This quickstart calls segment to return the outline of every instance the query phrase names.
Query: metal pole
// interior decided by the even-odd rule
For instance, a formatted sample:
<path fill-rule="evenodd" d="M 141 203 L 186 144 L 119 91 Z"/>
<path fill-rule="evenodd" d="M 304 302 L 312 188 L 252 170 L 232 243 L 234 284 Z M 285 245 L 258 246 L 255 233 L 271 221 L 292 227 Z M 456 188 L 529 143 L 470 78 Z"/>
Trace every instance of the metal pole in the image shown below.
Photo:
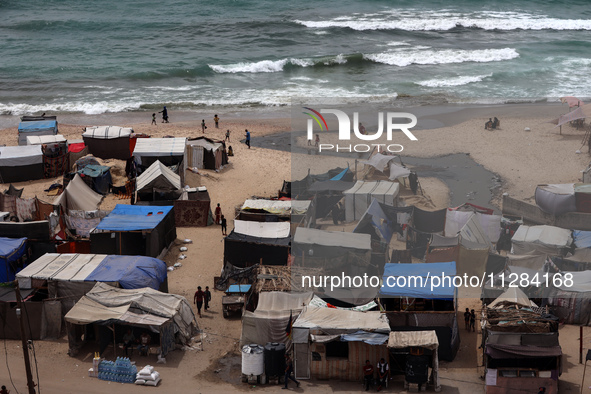
<path fill-rule="evenodd" d="M 580 343 L 579 350 L 580 352 L 579 357 L 579 363 L 582 364 L 583 362 L 583 326 L 580 326 Z"/>
<path fill-rule="evenodd" d="M 583 393 L 584 381 L 585 377 L 586 365 L 587 361 L 585 361 L 584 368 L 584 370 L 582 380 L 580 393 L 582 394 Z"/>
<path fill-rule="evenodd" d="M 22 314 L 23 309 L 21 296 L 18 281 L 16 281 L 15 293 L 17 302 L 17 316 L 19 320 L 20 324 L 21 337 L 23 353 L 24 358 L 27 381 L 28 390 L 29 394 L 35 394 L 35 384 L 33 381 L 29 356 L 28 351 L 28 343 L 26 337 L 26 333 L 23 319 Z"/>

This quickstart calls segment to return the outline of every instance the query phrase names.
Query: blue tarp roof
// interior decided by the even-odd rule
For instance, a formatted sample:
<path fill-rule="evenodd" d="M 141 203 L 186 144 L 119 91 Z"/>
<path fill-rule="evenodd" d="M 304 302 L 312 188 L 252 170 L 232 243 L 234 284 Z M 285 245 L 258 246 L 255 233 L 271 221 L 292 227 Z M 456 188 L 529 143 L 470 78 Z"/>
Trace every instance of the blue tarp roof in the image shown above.
<path fill-rule="evenodd" d="M 130 256 L 108 255 L 91 274 L 86 277 L 85 281 L 112 282 L 118 282 L 121 287 L 125 289 L 135 289 L 147 287 L 157 290 L 167 277 L 167 268 L 165 263 L 161 260 L 155 258 L 143 256 Z"/>
<path fill-rule="evenodd" d="M 346 168 L 337 175 L 330 179 L 330 180 L 334 181 L 338 181 L 342 180 L 342 178 L 346 175 L 349 170 L 349 168 Z"/>
<path fill-rule="evenodd" d="M 235 284 L 237 285 L 230 285 L 226 292 L 229 293 L 245 293 L 249 291 L 251 287 L 251 285 L 249 284 L 239 284 L 241 285 Z"/>
<path fill-rule="evenodd" d="M 87 165 L 77 172 L 83 174 L 87 176 L 93 177 L 98 177 L 104 174 L 105 173 L 110 171 L 110 167 L 106 166 L 96 165 Z"/>
<path fill-rule="evenodd" d="M 150 230 L 155 228 L 173 208 L 172 206 L 152 206 L 126 205 L 118 204 L 109 215 L 104 218 L 96 228 L 99 230 L 118 231 Z"/>
<path fill-rule="evenodd" d="M 26 242 L 27 238 L 10 238 L 0 237 L 0 283 L 13 281 L 17 272 L 13 272 L 13 268 L 9 264 L 21 258 L 24 254 L 26 250 Z"/>
<path fill-rule="evenodd" d="M 574 242 L 577 248 L 587 248 L 591 247 L 591 231 L 584 231 L 574 230 L 573 232 Z"/>
<path fill-rule="evenodd" d="M 392 263 L 385 264 L 383 279 L 383 286 L 380 291 L 380 296 L 391 297 L 396 297 L 400 296 L 416 298 L 439 299 L 453 299 L 455 294 L 455 288 L 452 282 L 453 278 L 456 274 L 456 262 L 446 262 L 443 263 L 394 264 Z M 441 281 L 442 276 L 451 278 Z M 396 279 L 399 277 L 405 277 L 405 279 Z"/>
<path fill-rule="evenodd" d="M 57 120 L 44 120 L 42 121 L 28 121 L 19 123 L 18 130 L 20 132 L 31 132 L 50 129 L 57 131 Z"/>

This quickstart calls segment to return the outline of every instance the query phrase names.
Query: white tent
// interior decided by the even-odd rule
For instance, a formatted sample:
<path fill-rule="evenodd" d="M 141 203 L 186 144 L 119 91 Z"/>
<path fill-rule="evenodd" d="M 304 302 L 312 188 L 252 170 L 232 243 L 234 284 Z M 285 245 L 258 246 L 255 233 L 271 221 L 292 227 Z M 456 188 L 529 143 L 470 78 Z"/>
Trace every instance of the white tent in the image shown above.
<path fill-rule="evenodd" d="M 512 238 L 513 254 L 525 254 L 529 252 L 536 251 L 550 255 L 561 255 L 563 250 L 569 247 L 573 241 L 570 230 L 565 229 L 548 225 L 532 226 L 521 225 Z"/>
<path fill-rule="evenodd" d="M 294 247 L 304 248 L 307 245 L 316 245 L 326 247 L 332 247 L 358 249 L 364 251 L 371 251 L 371 236 L 368 234 L 343 232 L 339 231 L 328 231 L 302 227 L 297 227 L 294 238 Z"/>
<path fill-rule="evenodd" d="M 154 188 L 166 190 L 179 190 L 181 187 L 181 181 L 180 176 L 176 174 L 171 170 L 159 161 L 157 160 L 145 171 L 137 177 L 136 187 L 138 192 L 145 191 L 152 191 Z"/>
<path fill-rule="evenodd" d="M 54 144 L 65 143 L 67 142 L 66 138 L 62 135 L 52 135 L 30 136 L 26 136 L 26 145 L 33 145 Z"/>
<path fill-rule="evenodd" d="M 102 200 L 103 196 L 92 190 L 82 179 L 77 173 L 74 178 L 70 182 L 62 194 L 54 201 L 54 205 L 61 205 L 65 213 L 71 210 L 92 211 L 97 210 L 98 206 Z"/>
<path fill-rule="evenodd" d="M 252 237 L 269 238 L 285 238 L 290 236 L 290 222 L 256 222 L 252 221 L 234 220 L 234 232 Z"/>
<path fill-rule="evenodd" d="M 133 132 L 132 128 L 128 128 L 117 126 L 95 126 L 91 127 L 87 127 L 82 135 L 83 138 L 106 139 L 113 139 L 120 138 L 129 137 Z"/>
<path fill-rule="evenodd" d="M 518 304 L 525 307 L 531 307 L 535 305 L 522 290 L 518 287 L 510 287 L 486 307 L 491 308 L 502 308 L 501 303 L 504 302 L 509 302 L 513 303 Z"/>
<path fill-rule="evenodd" d="M 343 192 L 345 196 L 345 213 L 347 222 L 355 221 L 361 218 L 371 203 L 373 198 L 383 204 L 390 206 L 397 206 L 397 198 L 400 188 L 400 184 L 388 181 L 357 181 L 355 185 L 350 189 Z"/>
<path fill-rule="evenodd" d="M 361 163 L 371 166 L 384 173 L 385 171 L 389 169 L 389 179 L 394 180 L 400 177 L 408 177 L 410 174 L 410 170 L 394 162 L 397 156 L 385 155 L 381 153 L 377 153 L 370 158 L 370 159 L 365 161 L 361 161 Z"/>
<path fill-rule="evenodd" d="M 22 146 L 10 146 L 0 147 L 0 183 L 19 182 L 44 178 L 43 157 L 42 150 L 40 145 L 28 146 L 24 145 Z"/>
<path fill-rule="evenodd" d="M 186 138 L 138 138 L 133 153 L 135 161 L 145 166 L 151 165 L 154 161 L 159 160 L 165 164 L 169 165 L 173 164 L 177 164 L 184 160 L 186 149 Z M 173 163 L 168 163 L 169 159 L 173 159 Z"/>

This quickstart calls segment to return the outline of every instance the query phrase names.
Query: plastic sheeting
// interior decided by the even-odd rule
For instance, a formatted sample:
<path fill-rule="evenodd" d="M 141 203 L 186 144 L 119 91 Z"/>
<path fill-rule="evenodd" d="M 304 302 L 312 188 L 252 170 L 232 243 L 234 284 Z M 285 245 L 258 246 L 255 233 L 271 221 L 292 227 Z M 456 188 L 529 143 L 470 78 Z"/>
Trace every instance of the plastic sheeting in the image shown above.
<path fill-rule="evenodd" d="M 370 345 L 380 345 L 384 344 L 388 341 L 389 337 L 387 334 L 366 332 L 366 331 L 361 330 L 351 334 L 344 334 L 340 336 L 340 340 L 346 342 L 363 342 Z"/>
<path fill-rule="evenodd" d="M 26 250 L 27 238 L 10 238 L 0 237 L 0 283 L 14 281 L 16 272 L 13 264 L 25 254 Z"/>
<path fill-rule="evenodd" d="M 380 295 L 387 297 L 408 297 L 434 299 L 453 299 L 455 296 L 455 288 L 450 280 L 440 281 L 442 276 L 452 279 L 456 274 L 456 262 L 445 262 L 442 263 L 393 264 L 389 263 L 385 265 L 383 280 L 383 286 L 380 290 Z M 438 277 L 434 282 L 433 277 Z"/>
<path fill-rule="evenodd" d="M 349 222 L 360 219 L 370 205 L 373 198 L 382 203 L 389 206 L 395 206 L 401 184 L 387 181 L 357 181 L 355 185 L 350 189 L 343 192 L 345 199 L 345 211 L 346 221 Z"/>
<path fill-rule="evenodd" d="M 65 143 L 67 142 L 66 138 L 62 135 L 51 135 L 31 136 L 27 136 L 26 139 L 27 145 L 39 145 L 48 144 Z"/>
<path fill-rule="evenodd" d="M 156 258 L 141 256 L 117 256 L 111 255 L 104 258 L 92 273 L 87 276 L 85 281 L 107 282 L 117 282 L 123 289 L 137 289 L 147 287 L 154 289 L 159 289 L 160 285 L 166 280 L 167 276 L 166 264 L 162 261 Z"/>
<path fill-rule="evenodd" d="M 43 163 L 42 147 L 39 145 L 29 145 L 27 146 L 10 146 L 0 147 L 0 166 L 7 167 L 17 167 Z"/>
<path fill-rule="evenodd" d="M 574 188 L 574 184 L 546 184 L 544 185 L 538 185 L 535 192 L 535 199 L 536 203 L 541 210 L 552 215 L 561 215 L 568 212 L 576 212 L 576 205 Z"/>
<path fill-rule="evenodd" d="M 162 190 L 179 190 L 181 187 L 181 181 L 180 176 L 176 174 L 166 166 L 157 160 L 145 171 L 137 177 L 136 188 L 138 192 L 151 191 L 155 188 Z"/>
<path fill-rule="evenodd" d="M 132 128 L 128 128 L 117 126 L 95 126 L 91 127 L 87 127 L 82 135 L 82 137 L 98 139 L 114 139 L 119 138 L 130 137 L 133 132 Z"/>
<path fill-rule="evenodd" d="M 184 156 L 186 148 L 186 138 L 138 138 L 133 154 L 137 161 L 141 161 L 141 157 L 148 156 Z"/>
<path fill-rule="evenodd" d="M 117 204 L 116 206 L 107 217 L 105 217 L 97 227 L 97 230 L 116 231 L 152 230 L 160 223 L 173 208 L 172 206 L 149 206 L 129 205 Z"/>
<path fill-rule="evenodd" d="M 258 222 L 250 221 L 234 220 L 234 232 L 247 236 L 265 238 L 285 238 L 290 236 L 290 222 Z"/>
<path fill-rule="evenodd" d="M 540 226 L 531 226 L 521 225 L 512 237 L 513 254 L 525 254 L 534 251 L 551 255 L 560 255 L 563 249 L 569 247 L 572 242 L 571 231 L 557 227 L 544 225 Z"/>
<path fill-rule="evenodd" d="M 310 205 L 311 201 L 285 200 L 277 200 L 255 199 L 247 199 L 244 203 L 241 209 L 244 210 L 261 210 L 269 213 L 286 216 L 292 214 L 302 214 L 306 213 Z"/>
<path fill-rule="evenodd" d="M 360 330 L 372 332 L 390 333 L 390 327 L 386 316 L 377 311 L 363 312 L 352 311 L 329 308 L 308 308 L 304 309 L 298 318 L 293 324 L 294 328 L 320 329 L 327 334 L 341 334 L 354 333 Z"/>
<path fill-rule="evenodd" d="M 419 208 L 415 207 L 413 214 L 413 227 L 419 231 L 425 233 L 436 233 L 443 232 L 445 227 L 445 223 L 446 213 L 447 209 L 443 209 L 435 211 L 426 211 Z"/>
<path fill-rule="evenodd" d="M 102 200 L 103 196 L 94 191 L 81 179 L 80 175 L 76 174 L 73 180 L 68 185 L 63 193 L 54 201 L 54 205 L 61 205 L 63 210 L 66 212 L 73 210 L 92 211 L 97 210 L 98 206 Z"/>
<path fill-rule="evenodd" d="M 590 248 L 591 246 L 591 231 L 584 231 L 574 230 L 573 232 L 574 242 L 576 247 L 579 248 Z"/>
<path fill-rule="evenodd" d="M 304 245 L 318 245 L 332 247 L 336 247 L 358 249 L 365 251 L 371 250 L 371 237 L 367 234 L 350 233 L 344 232 L 319 230 L 301 227 L 297 227 L 294 239 L 294 244 Z"/>

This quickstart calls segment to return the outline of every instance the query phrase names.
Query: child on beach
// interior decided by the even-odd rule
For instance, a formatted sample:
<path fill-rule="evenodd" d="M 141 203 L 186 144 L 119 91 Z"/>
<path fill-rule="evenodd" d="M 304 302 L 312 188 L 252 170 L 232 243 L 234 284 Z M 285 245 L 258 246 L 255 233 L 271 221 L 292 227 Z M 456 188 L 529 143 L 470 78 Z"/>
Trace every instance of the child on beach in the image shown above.
<path fill-rule="evenodd" d="M 251 147 L 250 142 L 250 132 L 246 129 L 245 128 L 246 144 L 250 150 Z"/>
<path fill-rule="evenodd" d="M 229 142 L 230 142 L 230 133 L 231 133 L 229 129 L 226 132 L 225 136 L 225 140 Z"/>
<path fill-rule="evenodd" d="M 319 145 L 320 140 L 319 135 L 320 134 L 316 134 L 315 145 L 315 147 L 318 147 Z"/>
<path fill-rule="evenodd" d="M 207 128 L 206 123 L 205 125 L 205 121 L 203 118 L 201 123 L 202 133 L 204 133 L 206 128 Z"/>
<path fill-rule="evenodd" d="M 153 125 L 157 125 L 156 118 L 156 113 L 153 113 L 152 115 L 152 119 L 151 124 Z"/>
<path fill-rule="evenodd" d="M 219 118 L 217 114 L 215 114 L 213 120 L 214 118 L 215 128 L 219 128 L 218 122 L 219 124 Z"/>

